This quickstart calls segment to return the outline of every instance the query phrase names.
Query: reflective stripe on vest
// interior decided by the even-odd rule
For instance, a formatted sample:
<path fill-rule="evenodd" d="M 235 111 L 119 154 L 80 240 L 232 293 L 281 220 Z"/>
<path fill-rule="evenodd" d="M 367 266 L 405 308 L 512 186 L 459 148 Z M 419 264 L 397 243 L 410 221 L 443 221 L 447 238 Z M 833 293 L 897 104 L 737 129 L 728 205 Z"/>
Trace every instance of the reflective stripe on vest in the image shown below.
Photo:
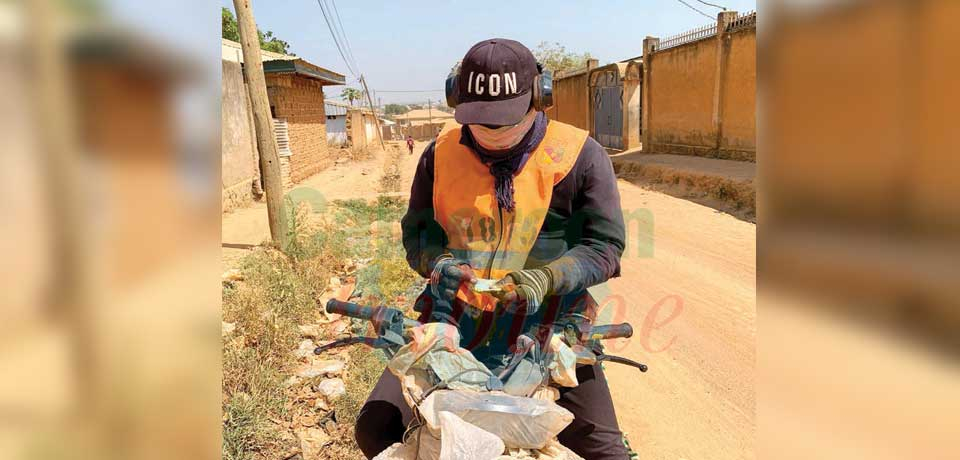
<path fill-rule="evenodd" d="M 587 132 L 568 125 L 550 120 L 544 138 L 514 179 L 515 212 L 499 209 L 495 195 L 495 180 L 488 167 L 469 149 L 460 143 L 460 124 L 448 124 L 440 134 L 435 145 L 433 202 L 435 219 L 444 230 L 449 241 L 447 250 L 456 257 L 469 261 L 480 278 L 500 279 L 509 272 L 522 269 L 542 227 L 552 196 L 553 189 L 571 170 L 588 136 Z M 457 297 L 481 310 L 492 311 L 497 303 L 493 296 L 477 294 L 462 286 Z"/>

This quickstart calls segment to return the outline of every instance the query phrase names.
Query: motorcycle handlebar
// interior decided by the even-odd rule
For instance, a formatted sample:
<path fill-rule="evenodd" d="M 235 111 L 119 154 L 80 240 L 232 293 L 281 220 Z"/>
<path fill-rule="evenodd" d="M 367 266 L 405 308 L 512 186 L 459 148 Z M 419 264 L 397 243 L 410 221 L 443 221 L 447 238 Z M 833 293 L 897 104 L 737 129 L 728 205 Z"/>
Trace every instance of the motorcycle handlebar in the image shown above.
<path fill-rule="evenodd" d="M 604 340 L 616 338 L 628 338 L 632 336 L 633 332 L 632 326 L 628 323 L 617 324 L 594 326 L 590 331 L 590 338 Z"/>
<path fill-rule="evenodd" d="M 326 311 L 364 320 L 374 320 L 384 307 L 368 307 L 349 302 L 340 301 L 335 299 L 330 299 L 326 305 Z M 628 338 L 632 336 L 633 332 L 632 326 L 628 323 L 619 323 L 621 324 L 601 325 L 595 326 L 590 329 L 589 338 L 594 339 L 604 340 L 616 338 Z"/>
<path fill-rule="evenodd" d="M 326 305 L 326 311 L 329 313 L 334 313 L 365 320 L 371 320 L 376 314 L 380 307 L 366 307 L 353 303 L 341 301 L 334 299 L 330 299 Z"/>

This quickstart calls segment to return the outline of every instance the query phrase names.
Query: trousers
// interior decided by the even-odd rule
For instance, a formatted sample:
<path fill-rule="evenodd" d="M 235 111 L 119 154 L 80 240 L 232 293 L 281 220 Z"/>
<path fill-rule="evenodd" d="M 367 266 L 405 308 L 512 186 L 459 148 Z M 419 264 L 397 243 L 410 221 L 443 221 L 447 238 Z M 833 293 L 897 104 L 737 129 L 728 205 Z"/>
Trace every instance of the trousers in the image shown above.
<path fill-rule="evenodd" d="M 601 365 L 579 366 L 577 370 L 578 386 L 573 388 L 561 387 L 558 404 L 573 413 L 575 419 L 558 436 L 559 442 L 587 460 L 624 460 L 629 458 L 618 424 L 611 395 Z M 358 415 L 355 429 L 357 445 L 369 460 L 394 443 L 401 442 L 404 431 L 413 418 L 413 412 L 403 399 L 399 380 L 388 371 L 384 371 Z"/>

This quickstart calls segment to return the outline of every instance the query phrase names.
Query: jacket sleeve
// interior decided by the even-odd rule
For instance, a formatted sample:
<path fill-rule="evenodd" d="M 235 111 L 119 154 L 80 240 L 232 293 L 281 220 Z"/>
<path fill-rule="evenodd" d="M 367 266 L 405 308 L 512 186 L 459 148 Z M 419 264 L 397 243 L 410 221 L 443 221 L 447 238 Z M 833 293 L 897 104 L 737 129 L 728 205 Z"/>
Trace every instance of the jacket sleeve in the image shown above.
<path fill-rule="evenodd" d="M 569 248 L 561 257 L 547 265 L 554 274 L 554 293 L 560 295 L 567 294 L 588 288 L 620 275 L 620 261 L 625 245 L 625 229 L 616 179 L 611 160 L 603 147 L 589 137 L 572 172 L 576 176 L 567 178 L 577 181 L 571 216 L 567 225 L 567 237 Z"/>
<path fill-rule="evenodd" d="M 428 278 L 430 274 L 430 261 L 443 254 L 447 243 L 447 238 L 441 226 L 435 221 L 433 208 L 434 142 L 426 147 L 419 160 L 411 188 L 408 210 L 401 220 L 402 240 L 406 253 L 406 258 L 410 267 L 424 277 Z"/>

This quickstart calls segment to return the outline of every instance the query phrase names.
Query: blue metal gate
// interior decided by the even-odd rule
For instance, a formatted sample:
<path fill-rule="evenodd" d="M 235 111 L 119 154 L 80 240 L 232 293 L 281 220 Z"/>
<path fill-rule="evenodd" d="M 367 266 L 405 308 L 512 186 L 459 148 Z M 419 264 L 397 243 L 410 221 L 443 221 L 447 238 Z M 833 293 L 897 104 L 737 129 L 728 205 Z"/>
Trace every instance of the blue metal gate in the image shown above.
<path fill-rule="evenodd" d="M 622 122 L 622 102 L 623 90 L 622 83 L 612 71 L 608 75 L 604 75 L 597 79 L 597 85 L 594 89 L 594 136 L 601 145 L 608 148 L 623 149 Z"/>

